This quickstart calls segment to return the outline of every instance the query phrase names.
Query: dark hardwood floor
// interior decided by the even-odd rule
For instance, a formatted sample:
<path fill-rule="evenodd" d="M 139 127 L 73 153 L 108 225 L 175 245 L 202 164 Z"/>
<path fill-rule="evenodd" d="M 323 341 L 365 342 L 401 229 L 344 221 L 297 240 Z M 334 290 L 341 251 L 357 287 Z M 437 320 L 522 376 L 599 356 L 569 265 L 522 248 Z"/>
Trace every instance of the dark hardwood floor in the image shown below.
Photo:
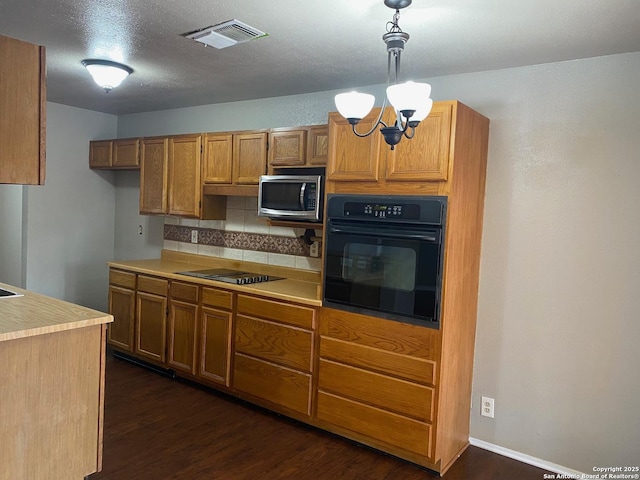
<path fill-rule="evenodd" d="M 439 478 L 434 473 L 398 459 L 187 382 L 170 379 L 107 354 L 103 472 L 88 477 L 92 480 L 156 480 L 173 479 L 196 480 L 275 480 L 282 479 L 343 480 L 406 480 Z M 471 446 L 442 478 L 449 480 L 539 480 L 543 478 L 543 470 Z"/>

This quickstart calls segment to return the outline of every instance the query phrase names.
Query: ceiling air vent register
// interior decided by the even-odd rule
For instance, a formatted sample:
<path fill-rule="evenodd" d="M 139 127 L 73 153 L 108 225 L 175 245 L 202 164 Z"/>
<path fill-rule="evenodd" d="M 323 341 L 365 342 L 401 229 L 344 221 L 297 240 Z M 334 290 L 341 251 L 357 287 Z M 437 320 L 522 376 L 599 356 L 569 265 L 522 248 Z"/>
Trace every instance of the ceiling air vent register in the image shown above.
<path fill-rule="evenodd" d="M 190 33 L 184 34 L 185 37 L 206 45 L 221 49 L 225 48 L 259 38 L 266 37 L 268 34 L 235 19 L 232 19 L 219 24 L 204 28 Z"/>

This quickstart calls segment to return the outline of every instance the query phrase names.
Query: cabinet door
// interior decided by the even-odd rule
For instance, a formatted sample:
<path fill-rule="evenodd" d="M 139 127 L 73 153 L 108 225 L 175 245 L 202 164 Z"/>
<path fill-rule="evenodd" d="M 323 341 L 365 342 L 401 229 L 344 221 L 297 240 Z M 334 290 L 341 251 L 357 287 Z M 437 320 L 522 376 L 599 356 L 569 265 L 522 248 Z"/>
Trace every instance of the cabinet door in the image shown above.
<path fill-rule="evenodd" d="M 108 342 L 114 346 L 129 352 L 133 352 L 134 338 L 135 298 L 135 291 L 117 286 L 109 286 L 109 313 L 114 316 L 114 321 L 108 325 Z"/>
<path fill-rule="evenodd" d="M 94 169 L 105 168 L 110 168 L 112 163 L 113 145 L 113 140 L 104 140 L 102 141 L 90 141 L 90 146 L 89 166 Z"/>
<path fill-rule="evenodd" d="M 319 166 L 326 165 L 328 156 L 328 150 L 329 132 L 328 125 L 321 125 L 315 126 L 309 128 L 307 139 L 307 158 L 306 163 L 309 165 L 317 165 Z"/>
<path fill-rule="evenodd" d="M 298 129 L 273 129 L 269 135 L 269 165 L 274 166 L 301 166 L 305 164 L 306 150 L 306 131 Z"/>
<path fill-rule="evenodd" d="M 233 136 L 233 184 L 246 184 L 257 185 L 259 182 L 259 176 L 266 174 L 267 150 L 267 145 L 268 133 L 255 133 L 237 134 Z"/>
<path fill-rule="evenodd" d="M 147 214 L 162 214 L 167 212 L 167 180 L 168 158 L 168 138 L 143 138 L 141 148 L 140 198 L 140 213 Z"/>
<path fill-rule="evenodd" d="M 449 158 L 451 131 L 452 107 L 450 103 L 435 104 L 428 117 L 419 124 L 412 139 L 404 139 L 392 150 L 386 147 L 386 173 L 385 177 L 387 181 L 446 181 L 448 177 Z"/>
<path fill-rule="evenodd" d="M 327 180 L 334 181 L 369 181 L 374 182 L 378 180 L 378 172 L 380 157 L 381 140 L 382 136 L 379 132 L 375 132 L 367 137 L 362 138 L 355 135 L 352 130 L 352 126 L 338 112 L 330 112 L 329 117 L 329 152 L 327 166 Z M 356 125 L 357 132 L 366 133 L 372 128 L 379 112 L 378 107 Z"/>
<path fill-rule="evenodd" d="M 123 139 L 114 141 L 112 163 L 112 167 L 116 168 L 131 169 L 138 169 L 140 164 L 139 159 L 139 140 L 137 139 Z"/>
<path fill-rule="evenodd" d="M 45 180 L 45 129 L 46 115 L 45 48 L 0 35 L 0 183 L 43 185 Z"/>
<path fill-rule="evenodd" d="M 203 182 L 209 183 L 232 184 L 232 158 L 233 138 L 232 134 L 209 134 L 205 136 L 204 155 Z"/>
<path fill-rule="evenodd" d="M 197 338 L 196 333 L 196 327 L 198 315 L 198 305 L 171 300 L 169 307 L 169 319 L 168 360 L 168 365 L 182 371 L 195 375 L 196 371 Z"/>
<path fill-rule="evenodd" d="M 163 296 L 142 292 L 137 292 L 136 325 L 136 336 L 135 353 L 146 358 L 163 364 L 165 363 L 167 298 Z"/>
<path fill-rule="evenodd" d="M 230 330 L 232 313 L 212 308 L 203 307 L 201 314 L 201 322 L 200 333 L 201 337 L 200 344 L 201 353 L 198 374 L 204 379 L 229 386 L 230 357 L 231 351 L 231 334 Z"/>
<path fill-rule="evenodd" d="M 202 184 L 201 183 L 201 157 L 202 135 L 182 135 L 169 138 L 169 159 L 168 214 L 189 217 L 199 217 Z"/>

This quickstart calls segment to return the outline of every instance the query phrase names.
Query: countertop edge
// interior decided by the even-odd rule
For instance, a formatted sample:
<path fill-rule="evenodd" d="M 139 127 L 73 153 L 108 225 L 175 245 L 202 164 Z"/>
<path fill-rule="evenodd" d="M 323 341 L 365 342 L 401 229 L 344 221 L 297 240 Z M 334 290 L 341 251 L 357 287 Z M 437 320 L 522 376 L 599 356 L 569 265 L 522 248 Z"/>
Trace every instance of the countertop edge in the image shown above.
<path fill-rule="evenodd" d="M 113 320 L 113 316 L 105 314 L 104 316 L 90 319 L 74 321 L 59 324 L 40 327 L 24 329 L 11 332 L 0 333 L 0 342 L 48 334 L 61 332 L 81 328 L 101 325 L 107 323 L 111 323 Z"/>

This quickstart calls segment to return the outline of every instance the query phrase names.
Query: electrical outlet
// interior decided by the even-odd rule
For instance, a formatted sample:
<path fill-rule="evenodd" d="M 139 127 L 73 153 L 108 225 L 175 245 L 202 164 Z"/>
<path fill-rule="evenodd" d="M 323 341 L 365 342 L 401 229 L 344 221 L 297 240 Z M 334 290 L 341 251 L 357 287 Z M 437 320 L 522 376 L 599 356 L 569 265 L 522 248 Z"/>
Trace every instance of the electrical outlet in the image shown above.
<path fill-rule="evenodd" d="M 144 226 L 140 225 L 138 227 L 138 235 L 142 235 L 143 233 L 143 227 Z"/>
<path fill-rule="evenodd" d="M 481 415 L 490 418 L 494 418 L 494 405 L 495 401 L 494 398 L 486 397 L 482 396 L 481 401 Z"/>
<path fill-rule="evenodd" d="M 191 243 L 198 243 L 198 230 L 195 230 L 195 229 L 191 231 Z"/>
<path fill-rule="evenodd" d="M 310 256 L 315 258 L 319 257 L 319 242 L 315 242 L 310 245 Z"/>

